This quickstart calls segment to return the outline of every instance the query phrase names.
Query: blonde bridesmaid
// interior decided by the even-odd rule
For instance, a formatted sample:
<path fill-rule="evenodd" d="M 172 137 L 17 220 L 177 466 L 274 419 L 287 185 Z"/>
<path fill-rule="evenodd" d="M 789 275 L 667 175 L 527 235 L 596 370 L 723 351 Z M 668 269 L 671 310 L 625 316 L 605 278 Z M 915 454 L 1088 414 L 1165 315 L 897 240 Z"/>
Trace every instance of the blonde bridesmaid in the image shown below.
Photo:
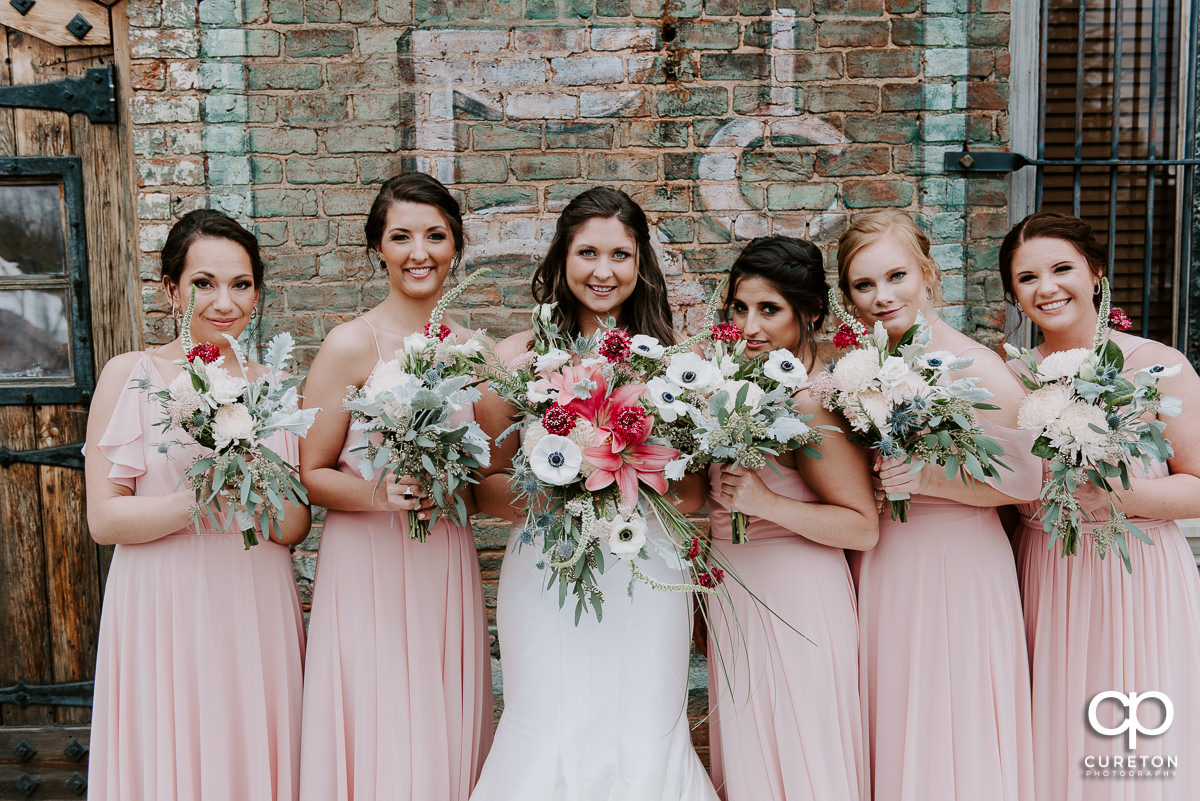
<path fill-rule="evenodd" d="M 1183 414 L 1162 418 L 1175 456 L 1146 470 L 1135 464 L 1131 490 L 1116 492 L 1117 507 L 1154 542 L 1150 545 L 1127 535 L 1132 571 L 1126 571 L 1116 553 L 1098 557 L 1086 521 L 1077 555 L 1063 558 L 1042 528 L 1037 504 L 1023 505 L 1017 544 L 1032 676 L 1035 781 L 1038 797 L 1063 801 L 1171 801 L 1195 798 L 1200 772 L 1200 583 L 1193 554 L 1175 519 L 1200 516 L 1200 379 L 1182 353 L 1161 343 L 1114 331 L 1110 337 L 1124 352 L 1125 369 L 1132 371 L 1158 364 L 1183 367 L 1179 374 L 1159 380 L 1159 389 L 1182 400 Z M 1040 330 L 1043 342 L 1034 352 L 1039 358 L 1072 348 L 1090 348 L 1097 323 L 1096 296 L 1108 257 L 1087 223 L 1075 217 L 1041 211 L 1023 220 L 1007 234 L 1000 251 L 1001 276 L 1007 294 Z M 1138 737 L 1135 751 L 1127 748 L 1127 738 L 1098 734 L 1089 723 L 1088 708 L 1096 694 L 1113 690 L 1125 693 L 1164 692 L 1173 705 L 1174 721 L 1161 736 Z M 1135 717 L 1150 730 L 1162 723 L 1165 709 L 1155 700 L 1141 703 L 1135 715 L 1114 699 L 1097 706 L 1097 721 L 1110 730 Z M 1102 492 L 1088 486 L 1078 493 L 1086 511 L 1108 514 Z M 1148 774 L 1124 775 L 1112 771 L 1114 756 L 1137 758 L 1135 768 L 1150 767 Z M 1177 771 L 1154 773 L 1153 757 L 1177 757 Z"/>
<path fill-rule="evenodd" d="M 839 286 L 866 325 L 881 322 L 894 343 L 922 314 L 931 328 L 932 348 L 973 359 L 972 365 L 952 377 L 978 377 L 999 410 L 980 413 L 990 435 L 1002 443 L 1010 472 L 1001 471 L 1001 480 L 966 484 L 933 465 L 916 471 L 894 459 L 876 460 L 878 502 L 886 492 L 908 492 L 913 497 L 907 523 L 893 521 L 888 511 L 881 516 L 878 546 L 854 559 L 861 632 L 861 686 L 870 751 L 872 795 L 878 801 L 1033 801 L 1029 673 L 1014 558 L 995 507 L 1037 497 L 1040 489 L 1039 461 L 1030 455 L 1031 438 L 1014 429 L 1022 388 L 995 353 L 961 334 L 938 316 L 935 304 L 940 279 L 925 236 L 907 213 L 889 210 L 857 217 L 838 241 Z"/>
<path fill-rule="evenodd" d="M 178 431 L 160 428 L 163 410 L 149 392 L 165 389 L 181 372 L 182 337 L 159 347 L 115 357 L 103 368 L 91 407 L 85 451 L 88 523 L 95 541 L 116 545 L 103 599 L 89 757 L 88 798 L 103 801 L 227 801 L 231 799 L 296 799 L 298 794 L 302 669 L 304 630 L 288 546 L 305 538 L 310 521 L 307 507 L 286 507 L 278 541 L 259 534 L 259 544 L 246 551 L 236 526 L 226 533 L 189 517 L 194 492 L 181 484 L 185 470 L 205 449 Z M 177 317 L 195 291 L 192 340 L 217 346 L 228 365 L 237 363 L 225 335 L 238 336 L 251 320 L 263 283 L 263 265 L 255 238 L 235 221 L 217 212 L 197 209 L 184 217 L 171 229 L 162 251 L 162 284 Z M 294 465 L 298 459 L 297 437 L 279 432 L 265 444 Z M 250 363 L 251 379 L 265 368 Z M 134 384 L 144 378 L 149 391 Z"/>
<path fill-rule="evenodd" d="M 780 801 L 867 800 L 868 767 L 858 682 L 858 622 L 854 587 L 844 549 L 863 550 L 874 547 L 879 531 L 867 454 L 839 433 L 829 433 L 820 447 L 821 460 L 786 452 L 758 471 L 716 466 L 710 468 L 709 520 L 714 543 L 741 583 L 726 582 L 728 597 L 709 604 L 709 666 L 711 771 L 725 801 Z M 827 289 L 820 250 L 806 241 L 776 235 L 749 242 L 731 268 L 726 308 L 730 320 L 742 329 L 748 357 L 762 357 L 776 348 L 786 348 L 802 359 L 810 376 L 819 368 L 814 337 L 827 313 Z M 804 386 L 794 395 L 798 411 L 814 416 L 809 425 L 838 425 L 839 421 Z M 730 508 L 750 510 L 747 542 L 732 546 Z"/>
<path fill-rule="evenodd" d="M 466 801 L 491 742 L 492 706 L 490 662 L 480 574 L 471 530 L 440 517 L 424 543 L 409 538 L 406 511 L 417 510 L 426 520 L 432 506 L 415 477 L 381 484 L 362 478 L 358 458 L 348 451 L 359 442 L 342 404 L 348 387 L 361 387 L 380 361 L 391 359 L 406 335 L 422 331 L 463 248 L 462 220 L 457 202 L 437 180 L 422 174 L 405 174 L 386 181 L 370 209 L 365 232 L 371 262 L 388 275 L 389 293 L 379 305 L 330 332 L 316 357 L 307 381 L 306 403 L 322 409 L 301 449 L 302 476 L 312 502 L 327 508 L 314 589 L 304 700 L 301 798 L 316 801 Z"/>

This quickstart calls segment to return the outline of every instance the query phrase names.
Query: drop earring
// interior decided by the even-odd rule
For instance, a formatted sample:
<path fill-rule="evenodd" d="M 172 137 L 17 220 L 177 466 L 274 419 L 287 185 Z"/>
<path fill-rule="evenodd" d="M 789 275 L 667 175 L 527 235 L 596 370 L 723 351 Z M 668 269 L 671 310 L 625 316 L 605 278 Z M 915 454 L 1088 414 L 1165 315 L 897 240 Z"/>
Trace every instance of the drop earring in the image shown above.
<path fill-rule="evenodd" d="M 1093 295 L 1097 296 L 1101 293 L 1101 288 L 1099 283 L 1095 283 L 1094 288 Z"/>

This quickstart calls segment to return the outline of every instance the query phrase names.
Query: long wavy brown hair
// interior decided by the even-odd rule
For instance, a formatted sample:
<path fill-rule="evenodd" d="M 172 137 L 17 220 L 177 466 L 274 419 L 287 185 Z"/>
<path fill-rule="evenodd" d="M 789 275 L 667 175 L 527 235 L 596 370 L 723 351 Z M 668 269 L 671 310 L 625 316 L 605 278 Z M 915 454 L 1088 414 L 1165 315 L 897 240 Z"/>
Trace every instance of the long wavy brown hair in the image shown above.
<path fill-rule="evenodd" d="M 644 211 L 626 193 L 607 187 L 595 187 L 576 196 L 561 213 L 548 251 L 536 270 L 532 280 L 532 295 L 536 303 L 555 303 L 555 322 L 564 334 L 574 336 L 581 333 L 580 302 L 570 291 L 565 277 L 567 253 L 578 230 L 592 218 L 618 218 L 635 242 L 638 272 L 636 285 L 630 297 L 622 305 L 617 324 L 631 333 L 653 336 L 663 343 L 673 343 L 675 339 L 672 316 L 663 275 L 651 243 L 648 223 Z"/>

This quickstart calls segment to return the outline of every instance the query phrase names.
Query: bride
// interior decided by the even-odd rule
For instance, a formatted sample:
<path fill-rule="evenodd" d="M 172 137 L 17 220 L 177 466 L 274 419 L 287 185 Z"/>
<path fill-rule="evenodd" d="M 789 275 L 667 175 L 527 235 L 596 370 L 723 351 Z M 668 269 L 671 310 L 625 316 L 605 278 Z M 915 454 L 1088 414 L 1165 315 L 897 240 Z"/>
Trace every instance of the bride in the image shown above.
<path fill-rule="evenodd" d="M 628 567 L 613 559 L 598 581 L 605 597 L 603 622 L 585 614 L 576 626 L 573 608 L 560 609 L 557 588 L 549 592 L 539 543 L 522 540 L 524 509 L 514 509 L 506 472 L 519 438 L 511 435 L 493 460 L 493 472 L 476 491 L 481 510 L 519 522 L 510 537 L 499 581 L 498 628 L 502 660 L 505 709 L 471 801 L 514 799 L 533 801 L 716 801 L 716 793 L 691 744 L 686 710 L 692 605 L 688 594 L 654 591 L 643 585 L 631 586 Z M 645 214 L 625 193 L 599 186 L 578 195 L 561 213 L 549 251 L 533 277 L 533 297 L 539 303 L 555 303 L 555 321 L 564 335 L 591 334 L 610 316 L 629 333 L 653 336 L 663 343 L 675 340 L 664 279 L 652 249 Z M 652 523 L 650 559 L 638 567 L 662 582 L 681 582 L 684 568 L 665 548 L 655 548 Z M 489 392 L 476 407 L 481 425 L 494 438 L 511 424 L 513 409 Z M 531 349 L 531 332 L 525 331 L 498 344 L 497 354 L 506 364 Z"/>

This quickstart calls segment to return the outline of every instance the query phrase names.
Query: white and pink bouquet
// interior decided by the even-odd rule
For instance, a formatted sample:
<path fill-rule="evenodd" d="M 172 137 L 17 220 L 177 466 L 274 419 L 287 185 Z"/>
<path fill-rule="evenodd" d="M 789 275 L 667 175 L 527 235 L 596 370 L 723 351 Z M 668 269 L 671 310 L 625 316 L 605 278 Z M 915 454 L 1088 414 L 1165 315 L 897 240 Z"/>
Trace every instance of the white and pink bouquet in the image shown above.
<path fill-rule="evenodd" d="M 973 376 L 950 381 L 947 374 L 967 368 L 974 361 L 946 351 L 930 351 L 931 332 L 922 317 L 891 347 L 886 329 L 877 321 L 872 332 L 842 309 L 831 289 L 828 302 L 842 322 L 833 340 L 836 347 L 851 349 L 814 382 L 814 391 L 826 409 L 839 412 L 850 424 L 850 439 L 877 451 L 881 456 L 913 464 L 914 471 L 923 464 L 942 466 L 948 479 L 957 474 L 965 483 L 998 477 L 998 467 L 1008 468 L 999 460 L 1005 451 L 995 439 L 985 435 L 974 411 L 998 408 L 986 402 L 992 395 Z M 906 522 L 910 498 L 907 493 L 888 494 L 892 519 Z"/>
<path fill-rule="evenodd" d="M 742 332 L 735 324 L 711 325 L 711 340 L 702 355 L 692 351 L 677 353 L 666 359 L 664 372 L 647 383 L 648 396 L 662 422 L 658 430 L 681 454 L 667 465 L 664 472 L 669 479 L 680 479 L 684 473 L 700 470 L 713 463 L 736 465 L 755 470 L 768 466 L 767 456 L 800 449 L 810 457 L 821 458 L 815 447 L 822 441 L 822 430 L 807 425 L 812 416 L 799 413 L 794 407 L 793 394 L 808 381 L 804 364 L 786 349 L 776 349 L 760 359 L 745 359 Z M 741 510 L 731 510 L 733 544 L 746 542 L 747 517 Z"/>
<path fill-rule="evenodd" d="M 184 369 L 165 389 L 152 392 L 167 414 L 158 424 L 166 430 L 178 429 L 212 452 L 195 457 L 183 477 L 195 495 L 192 517 L 197 523 L 205 514 L 217 529 L 226 530 L 235 522 L 248 549 L 258 543 L 255 522 L 263 532 L 279 532 L 278 521 L 284 518 L 286 504 L 307 504 L 307 492 L 298 479 L 297 469 L 263 442 L 275 432 L 288 431 L 302 437 L 307 434 L 319 409 L 300 409 L 298 388 L 303 378 L 285 376 L 285 368 L 292 355 L 295 340 L 286 332 L 274 336 L 268 344 L 263 362 L 266 372 L 254 380 L 249 379 L 246 359 L 238 342 L 226 334 L 237 362 L 237 371 L 227 369 L 217 347 L 209 343 L 194 344 L 190 332 L 196 294 L 194 289 L 182 324 L 185 359 L 176 362 Z M 151 390 L 145 378 L 137 383 L 142 389 Z"/>
<path fill-rule="evenodd" d="M 1102 559 L 1115 543 L 1127 570 L 1131 570 L 1126 532 L 1149 544 L 1149 538 L 1117 509 L 1112 498 L 1114 478 L 1126 489 L 1130 489 L 1130 464 L 1140 460 L 1146 468 L 1154 461 L 1165 462 L 1174 455 L 1170 442 L 1163 437 L 1164 423 L 1156 415 L 1174 416 L 1182 410 L 1180 401 L 1157 390 L 1158 379 L 1178 374 L 1182 366 L 1155 365 L 1126 375 L 1122 349 L 1110 340 L 1111 327 L 1128 327 L 1128 319 L 1120 309 L 1110 309 L 1110 294 L 1107 279 L 1102 279 L 1102 302 L 1093 347 L 1055 352 L 1038 362 L 1032 351 L 1005 345 L 1009 357 L 1024 362 L 1029 373 L 1020 377 L 1029 391 L 1018 412 L 1018 427 L 1038 433 L 1032 453 L 1048 461 L 1048 476 L 1042 488 L 1040 515 L 1045 532 L 1051 535 L 1048 548 L 1061 539 L 1061 556 L 1077 554 L 1082 512 L 1076 494 L 1079 486 L 1089 483 L 1105 492 L 1108 503 L 1107 519 L 1093 530 L 1093 545 Z"/>
<path fill-rule="evenodd" d="M 422 490 L 433 499 L 435 507 L 428 520 L 420 520 L 416 511 L 408 511 L 409 536 L 424 543 L 438 516 L 445 515 L 461 527 L 467 524 L 468 510 L 459 489 L 478 482 L 474 472 L 490 464 L 490 442 L 474 419 L 454 421 L 452 415 L 479 399 L 484 347 L 479 334 L 459 343 L 457 335 L 441 322 L 448 305 L 487 268 L 475 271 L 441 298 L 423 332 L 410 334 L 392 359 L 378 364 L 363 386 L 351 391 L 343 404 L 351 416 L 351 430 L 361 433 L 361 441 L 349 450 L 360 457 L 359 467 L 364 478 L 383 482 L 389 473 L 397 478 L 408 476 L 419 478 Z"/>
<path fill-rule="evenodd" d="M 543 305 L 534 310 L 532 351 L 493 375 L 490 386 L 518 411 L 520 420 L 501 437 L 520 431 L 521 445 L 514 460 L 512 484 L 529 509 L 520 542 L 529 546 L 539 539 L 552 585 L 557 580 L 560 606 L 571 593 L 576 597 L 576 623 L 589 605 L 601 619 L 603 593 L 598 583 L 607 555 L 627 563 L 633 577 L 655 589 L 669 591 L 712 590 L 724 577 L 719 567 L 707 568 L 694 528 L 663 495 L 669 490 L 665 468 L 680 452 L 655 434 L 660 419 L 645 382 L 663 370 L 664 358 L 685 346 L 666 347 L 650 336 L 632 336 L 610 325 L 593 337 L 565 338 L 552 321 L 552 305 Z M 641 571 L 636 560 L 647 557 L 647 548 L 661 549 L 688 563 L 696 583 L 662 584 Z M 649 516 L 656 516 L 667 539 L 655 537 Z"/>

